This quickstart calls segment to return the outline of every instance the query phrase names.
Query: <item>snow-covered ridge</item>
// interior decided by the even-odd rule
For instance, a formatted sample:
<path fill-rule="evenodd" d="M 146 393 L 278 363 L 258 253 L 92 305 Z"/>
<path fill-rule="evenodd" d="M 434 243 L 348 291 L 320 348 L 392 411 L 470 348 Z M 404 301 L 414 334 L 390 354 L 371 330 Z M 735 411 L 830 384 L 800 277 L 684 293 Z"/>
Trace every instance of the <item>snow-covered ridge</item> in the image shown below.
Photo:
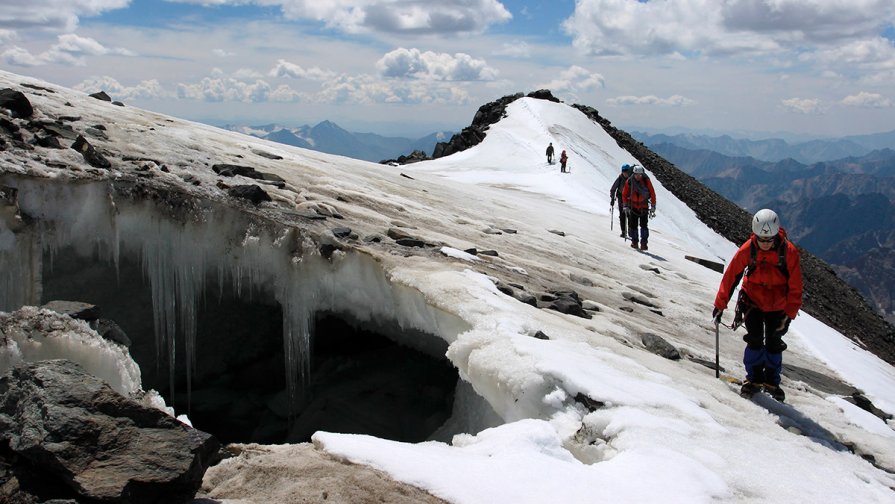
<path fill-rule="evenodd" d="M 43 119 L 76 114 L 81 124 L 105 124 L 106 138 L 89 138 L 113 163 L 111 171 L 90 169 L 75 150 L 2 150 L 3 184 L 28 185 L 82 179 L 135 183 L 218 204 L 307 237 L 312 247 L 287 246 L 282 234 L 247 233 L 224 254 L 208 229 L 223 227 L 231 237 L 243 226 L 213 214 L 194 221 L 189 215 L 147 226 L 159 215 L 136 217 L 132 226 L 142 241 L 174 246 L 156 270 L 189 268 L 193 260 L 224 262 L 228 254 L 245 257 L 243 264 L 228 257 L 222 271 L 237 267 L 257 284 L 283 285 L 288 290 L 318 274 L 326 281 L 305 291 L 321 298 L 340 288 L 339 299 L 358 294 L 351 306 L 367 304 L 433 333 L 448 344 L 446 356 L 504 424 L 455 436 L 452 443 L 406 444 L 365 436 L 318 432 L 314 442 L 334 454 L 379 468 L 452 502 L 657 502 L 890 500 L 895 481 L 889 471 L 895 470 L 891 424 L 803 383 L 786 379 L 790 405 L 744 401 L 707 368 L 691 360 L 669 361 L 644 350 L 641 334 L 660 334 L 687 355 L 711 361 L 715 347 L 708 314 L 720 275 L 684 259 L 684 255 L 726 259 L 736 247 L 701 224 L 689 209 L 658 184 L 659 215 L 651 224 L 650 254 L 632 251 L 610 221 L 608 188 L 621 163 L 635 161 L 590 120 L 566 105 L 530 100 L 515 102 L 482 144 L 454 156 L 401 168 L 406 177 L 393 168 L 290 148 L 126 107 L 122 108 L 26 78 L 0 72 L 0 86 L 24 90 Z M 843 378 L 861 389 L 884 411 L 895 411 L 893 369 L 802 314 L 792 325 L 785 362 Z M 284 188 L 266 187 L 273 200 L 255 207 L 230 199 L 210 165 L 221 163 L 247 164 L 285 179 Z M 563 288 L 575 290 L 594 307 L 591 320 L 536 308 L 500 293 L 491 278 L 537 293 Z M 412 249 L 398 246 L 383 235 L 396 226 L 426 241 L 462 251 L 473 247 L 498 251 L 475 262 L 441 253 L 439 247 Z M 739 374 L 742 342 L 728 332 L 721 339 L 721 364 L 730 374 Z M 562 175 L 541 154 L 549 140 L 572 155 L 572 173 Z M 308 220 L 296 215 L 315 206 L 332 206 L 344 219 Z M 265 277 L 268 264 L 280 264 L 273 274 L 310 268 L 307 277 Z M 359 239 L 330 238 L 335 225 L 351 227 Z M 395 292 L 410 292 L 402 308 L 384 302 Z M 76 197 L 54 219 L 75 219 Z M 324 241 L 338 247 L 328 261 L 317 253 Z M 27 212 L 38 213 L 53 208 L 35 197 Z M 22 81 L 54 89 L 54 93 L 31 92 Z M 119 216 L 103 213 L 105 219 L 126 220 L 133 210 L 123 208 Z M 632 295 L 648 298 L 655 309 L 631 302 Z M 597 406 L 592 412 L 576 398 L 580 393 Z M 119 221 L 108 232 L 121 242 Z M 183 295 L 173 274 L 174 297 Z M 873 458 L 875 466 L 845 448 Z M 283 159 L 253 155 L 258 149 Z M 516 233 L 491 234 L 493 229 L 512 229 Z M 126 206 L 111 192 L 114 207 Z M 108 192 L 87 199 L 98 204 Z M 362 239 L 380 234 L 380 242 Z"/>

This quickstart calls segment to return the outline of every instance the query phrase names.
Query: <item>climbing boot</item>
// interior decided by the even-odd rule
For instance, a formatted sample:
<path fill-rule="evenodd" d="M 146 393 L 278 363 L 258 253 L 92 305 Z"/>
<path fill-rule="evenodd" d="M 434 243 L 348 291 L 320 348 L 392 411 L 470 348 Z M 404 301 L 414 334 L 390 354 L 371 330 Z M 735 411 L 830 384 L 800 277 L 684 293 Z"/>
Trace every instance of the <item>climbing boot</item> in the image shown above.
<path fill-rule="evenodd" d="M 764 389 L 771 397 L 780 402 L 784 402 L 786 397 L 784 392 L 778 383 L 778 385 L 766 384 L 768 383 L 764 384 Z"/>
<path fill-rule="evenodd" d="M 740 395 L 745 398 L 750 398 L 756 393 L 760 391 L 759 386 L 747 380 L 745 380 L 741 388 Z"/>

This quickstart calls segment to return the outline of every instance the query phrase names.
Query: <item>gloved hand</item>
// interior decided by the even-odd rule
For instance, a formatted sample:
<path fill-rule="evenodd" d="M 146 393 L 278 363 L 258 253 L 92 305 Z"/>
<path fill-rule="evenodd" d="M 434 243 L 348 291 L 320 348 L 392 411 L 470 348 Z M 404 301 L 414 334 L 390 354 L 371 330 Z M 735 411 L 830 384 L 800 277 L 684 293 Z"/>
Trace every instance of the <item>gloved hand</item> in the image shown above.
<path fill-rule="evenodd" d="M 613 207 L 615 204 L 615 198 L 611 198 L 610 205 L 610 207 Z"/>
<path fill-rule="evenodd" d="M 631 210 L 631 209 L 630 205 L 626 205 L 623 207 L 623 211 L 626 213 L 624 214 L 630 214 Z"/>
<path fill-rule="evenodd" d="M 775 333 L 780 334 L 787 332 L 792 319 L 791 320 L 788 316 L 784 316 L 781 320 L 780 325 L 775 329 Z"/>
<path fill-rule="evenodd" d="M 653 204 L 649 211 L 649 216 L 650 218 L 654 218 L 656 214 L 656 204 Z"/>
<path fill-rule="evenodd" d="M 720 324 L 721 324 L 721 319 L 723 314 L 723 310 L 716 307 L 713 310 L 712 315 L 713 321 L 716 326 Z"/>

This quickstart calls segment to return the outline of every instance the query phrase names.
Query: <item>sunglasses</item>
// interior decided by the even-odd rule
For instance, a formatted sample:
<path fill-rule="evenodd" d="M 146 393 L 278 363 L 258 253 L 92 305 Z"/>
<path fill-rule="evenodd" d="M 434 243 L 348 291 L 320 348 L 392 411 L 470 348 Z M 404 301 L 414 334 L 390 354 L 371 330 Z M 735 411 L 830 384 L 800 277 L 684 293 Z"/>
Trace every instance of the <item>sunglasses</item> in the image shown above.
<path fill-rule="evenodd" d="M 768 238 L 756 237 L 756 239 L 758 242 L 765 243 L 773 243 L 773 242 L 775 238 L 773 237 Z"/>

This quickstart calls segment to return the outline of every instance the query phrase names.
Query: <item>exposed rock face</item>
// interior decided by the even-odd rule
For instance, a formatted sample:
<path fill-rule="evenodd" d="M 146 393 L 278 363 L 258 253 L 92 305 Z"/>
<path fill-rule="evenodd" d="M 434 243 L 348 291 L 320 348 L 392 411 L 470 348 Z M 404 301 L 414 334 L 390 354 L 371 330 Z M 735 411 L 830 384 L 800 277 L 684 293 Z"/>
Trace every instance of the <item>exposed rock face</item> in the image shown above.
<path fill-rule="evenodd" d="M 524 96 L 522 92 L 512 95 L 508 95 L 480 107 L 473 118 L 472 124 L 453 136 L 449 142 L 438 142 L 431 157 L 438 158 L 465 150 L 481 142 L 484 138 L 491 124 L 495 124 L 506 115 L 506 107 L 511 103 Z M 541 90 L 528 94 L 529 97 L 559 102 L 557 98 L 553 97 L 549 90 Z"/>
<path fill-rule="evenodd" d="M 362 504 L 388 503 L 393 504 L 440 504 L 446 502 L 420 489 L 394 480 L 384 472 L 338 459 L 309 443 L 276 445 L 234 444 L 227 447 L 235 456 L 209 470 L 199 497 L 218 500 L 230 500 L 237 502 L 265 502 L 291 504 L 301 504 L 315 502 L 328 502 Z"/>
<path fill-rule="evenodd" d="M 206 433 L 190 428 L 159 410 L 144 406 L 115 392 L 104 382 L 84 372 L 74 363 L 63 359 L 18 365 L 0 380 L 0 484 L 0 501 L 42 501 L 53 498 L 113 502 L 185 502 L 191 499 L 199 488 L 205 471 L 218 452 L 219 442 Z"/>
<path fill-rule="evenodd" d="M 426 153 L 420 150 L 415 150 L 408 155 L 402 155 L 395 159 L 384 160 L 380 161 L 380 164 L 402 165 L 414 163 L 431 159 Z"/>

